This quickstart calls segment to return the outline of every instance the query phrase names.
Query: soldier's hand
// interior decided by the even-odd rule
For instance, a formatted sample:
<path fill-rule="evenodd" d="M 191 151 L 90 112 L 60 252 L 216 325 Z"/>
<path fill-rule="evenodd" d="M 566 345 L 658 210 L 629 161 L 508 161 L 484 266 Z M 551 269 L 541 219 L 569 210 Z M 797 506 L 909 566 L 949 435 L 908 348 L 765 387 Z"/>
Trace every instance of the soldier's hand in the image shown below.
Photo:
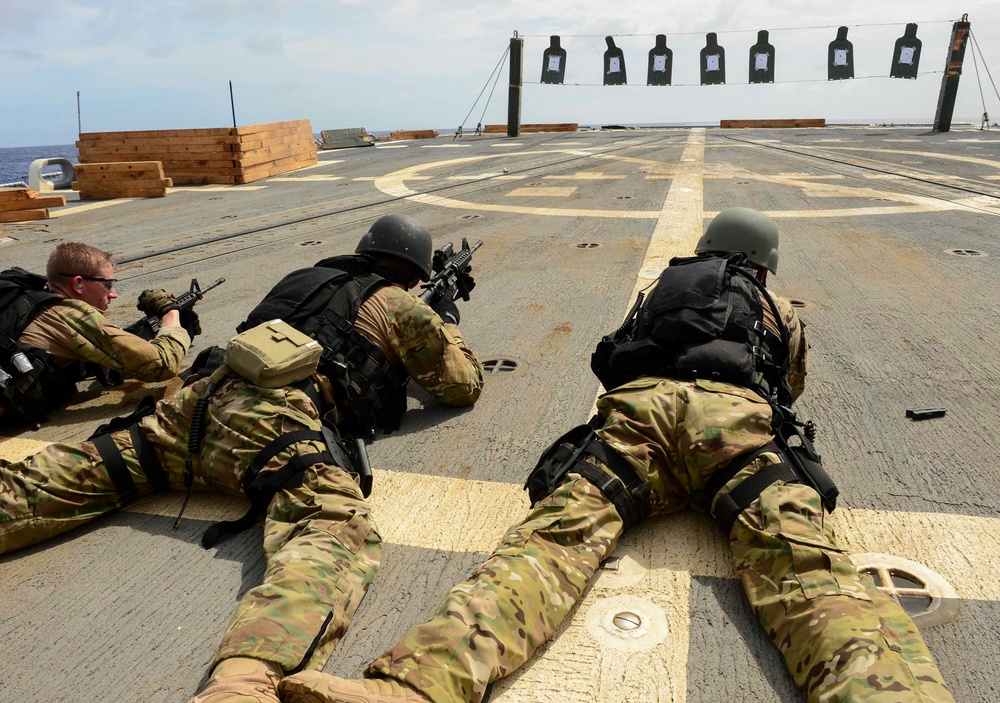
<path fill-rule="evenodd" d="M 141 292 L 138 299 L 137 306 L 138 310 L 147 315 L 153 315 L 161 318 L 166 312 L 176 309 L 176 299 L 173 295 L 162 289 L 156 290 L 148 289 Z"/>
<path fill-rule="evenodd" d="M 456 325 L 459 324 L 460 316 L 458 309 L 454 301 L 447 295 L 445 295 L 431 306 L 434 311 L 445 321 Z"/>
<path fill-rule="evenodd" d="M 202 333 L 199 316 L 191 307 L 187 309 L 180 311 L 180 324 L 188 333 L 192 339 Z"/>

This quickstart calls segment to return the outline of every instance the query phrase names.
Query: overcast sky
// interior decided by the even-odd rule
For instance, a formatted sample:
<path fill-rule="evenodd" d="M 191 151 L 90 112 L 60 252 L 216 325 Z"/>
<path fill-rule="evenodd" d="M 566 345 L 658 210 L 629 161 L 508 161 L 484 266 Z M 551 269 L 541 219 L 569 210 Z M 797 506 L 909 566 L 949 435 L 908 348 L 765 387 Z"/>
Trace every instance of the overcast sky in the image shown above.
<path fill-rule="evenodd" d="M 379 130 L 473 127 L 482 118 L 486 124 L 506 122 L 507 63 L 483 118 L 486 94 L 473 106 L 516 31 L 525 38 L 522 121 L 594 124 L 714 122 L 720 119 L 816 117 L 877 122 L 933 119 L 953 21 L 966 12 L 994 80 L 1000 85 L 1000 1 L 964 0 L 961 6 L 920 0 L 850 0 L 826 4 L 803 0 L 667 2 L 660 0 L 482 0 L 12 0 L 0 0 L 0 147 L 65 144 L 77 139 L 76 92 L 81 91 L 83 132 L 231 126 L 228 80 L 233 80 L 237 123 L 246 124 L 308 118 L 315 131 L 351 126 Z M 908 22 L 918 22 L 922 49 L 919 80 L 888 79 L 894 43 Z M 827 47 L 839 25 L 848 25 L 855 52 L 855 81 L 826 82 Z M 759 29 L 767 29 L 776 51 L 776 84 L 747 85 L 748 55 Z M 698 64 L 706 32 L 716 32 L 726 53 L 726 86 L 700 86 Z M 647 54 L 658 33 L 665 33 L 675 61 L 672 87 L 645 86 Z M 969 45 L 954 119 L 979 122 L 983 109 Z M 543 54 L 551 34 L 560 34 L 567 53 L 567 85 L 539 85 Z M 605 35 L 613 35 L 624 53 L 630 86 L 605 87 L 601 84 Z M 991 118 L 1000 122 L 1000 100 L 980 63 L 983 88 Z"/>

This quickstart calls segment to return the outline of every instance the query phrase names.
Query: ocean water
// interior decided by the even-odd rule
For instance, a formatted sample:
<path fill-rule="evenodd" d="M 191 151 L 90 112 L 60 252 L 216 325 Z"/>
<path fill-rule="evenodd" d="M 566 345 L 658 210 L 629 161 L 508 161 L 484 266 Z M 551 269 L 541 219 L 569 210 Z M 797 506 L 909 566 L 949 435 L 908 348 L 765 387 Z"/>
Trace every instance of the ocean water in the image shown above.
<path fill-rule="evenodd" d="M 27 182 L 29 166 L 35 159 L 60 157 L 68 159 L 72 163 L 77 163 L 78 153 L 75 145 L 58 145 L 8 148 L 0 148 L 0 185 L 17 182 Z M 59 169 L 43 168 L 43 174 L 58 173 Z"/>

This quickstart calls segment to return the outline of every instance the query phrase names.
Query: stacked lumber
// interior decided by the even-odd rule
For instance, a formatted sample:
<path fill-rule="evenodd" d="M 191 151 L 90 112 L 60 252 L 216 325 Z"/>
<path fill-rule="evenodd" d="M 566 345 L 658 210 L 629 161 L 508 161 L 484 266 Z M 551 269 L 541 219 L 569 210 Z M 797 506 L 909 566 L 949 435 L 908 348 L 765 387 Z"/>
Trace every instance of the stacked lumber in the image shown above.
<path fill-rule="evenodd" d="M 166 195 L 167 188 L 173 185 L 172 179 L 165 177 L 160 161 L 139 161 L 137 162 L 116 162 L 77 164 L 74 168 L 76 180 L 72 183 L 72 189 L 80 191 L 80 200 L 150 197 L 162 197 Z"/>
<path fill-rule="evenodd" d="M 41 196 L 33 190 L 26 188 L 19 188 L 15 189 L 0 189 L 0 222 L 18 222 L 45 219 L 49 218 L 48 208 L 66 206 L 65 196 Z"/>
<path fill-rule="evenodd" d="M 290 121 L 229 128 L 222 128 L 82 133 L 77 143 L 80 164 L 119 162 L 160 161 L 165 177 L 172 179 L 175 185 L 216 184 L 243 184 L 317 164 L 317 148 L 309 119 Z"/>
<path fill-rule="evenodd" d="M 552 123 L 550 124 L 543 123 L 539 124 L 521 124 L 519 128 L 520 133 L 563 132 L 574 132 L 578 131 L 579 123 Z M 506 134 L 508 129 L 506 124 L 501 125 L 486 125 L 484 128 L 484 133 L 489 134 Z"/>
<path fill-rule="evenodd" d="M 747 120 L 720 120 L 720 128 L 801 128 L 822 127 L 826 126 L 825 119 L 814 119 L 807 118 L 803 119 L 779 119 Z"/>
<path fill-rule="evenodd" d="M 434 138 L 440 135 L 436 130 L 398 130 L 390 132 L 389 136 L 383 139 L 383 141 L 390 141 Z"/>

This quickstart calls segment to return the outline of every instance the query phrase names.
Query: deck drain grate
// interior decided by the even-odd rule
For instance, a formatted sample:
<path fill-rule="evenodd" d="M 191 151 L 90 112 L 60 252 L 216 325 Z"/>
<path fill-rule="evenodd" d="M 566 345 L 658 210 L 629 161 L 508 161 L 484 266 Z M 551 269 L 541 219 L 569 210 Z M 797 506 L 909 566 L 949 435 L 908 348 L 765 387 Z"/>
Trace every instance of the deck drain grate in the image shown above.
<path fill-rule="evenodd" d="M 805 311 L 813 309 L 815 306 L 814 302 L 799 298 L 788 298 L 789 303 L 797 310 Z"/>
<path fill-rule="evenodd" d="M 895 600 L 921 627 L 944 622 L 954 617 L 959 603 L 956 592 L 941 576 L 919 563 L 891 555 L 870 553 L 850 556 L 859 572 L 870 577 L 878 589 Z"/>
<path fill-rule="evenodd" d="M 946 249 L 945 252 L 951 255 L 962 257 L 984 257 L 988 255 L 983 252 L 975 249 L 956 248 L 954 249 Z"/>
<path fill-rule="evenodd" d="M 585 249 L 590 249 L 597 248 L 601 245 L 599 243 L 587 242 L 579 243 L 575 246 L 578 248 Z"/>
<path fill-rule="evenodd" d="M 468 219 L 466 220 L 475 219 L 479 219 L 483 217 L 482 215 L 478 214 L 466 214 L 468 215 L 463 215 L 462 214 L 461 219 Z"/>
<path fill-rule="evenodd" d="M 613 618 L 614 625 L 619 629 L 625 631 L 630 631 L 638 629 L 642 624 L 642 620 L 640 616 L 635 613 L 627 611 L 616 613 Z"/>
<path fill-rule="evenodd" d="M 497 358 L 499 359 L 488 359 L 482 362 L 485 375 L 508 375 L 513 373 L 520 367 L 516 360 Z"/>
<path fill-rule="evenodd" d="M 615 196 L 617 200 L 618 199 L 624 200 L 631 199 L 632 199 L 632 196 L 622 195 L 624 196 Z"/>
<path fill-rule="evenodd" d="M 316 246 L 322 244 L 322 240 L 306 240 L 299 243 L 299 246 Z"/>

